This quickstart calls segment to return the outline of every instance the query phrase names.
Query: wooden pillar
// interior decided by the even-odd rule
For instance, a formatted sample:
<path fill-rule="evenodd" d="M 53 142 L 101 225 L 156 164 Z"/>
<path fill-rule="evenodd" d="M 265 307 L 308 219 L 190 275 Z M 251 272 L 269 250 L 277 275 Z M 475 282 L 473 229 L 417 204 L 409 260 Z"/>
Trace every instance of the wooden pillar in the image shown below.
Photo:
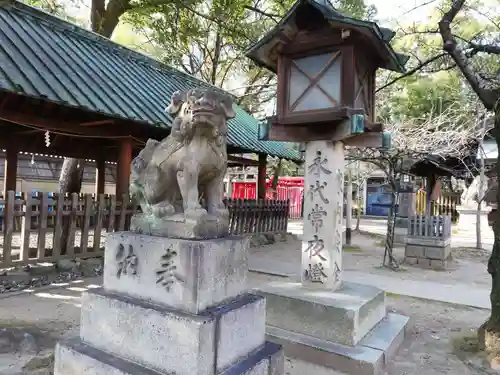
<path fill-rule="evenodd" d="M 117 164 L 116 189 L 116 193 L 117 199 L 121 199 L 121 195 L 129 193 L 129 182 L 132 158 L 132 139 L 128 138 L 120 140 L 118 158 Z"/>
<path fill-rule="evenodd" d="M 103 157 L 99 157 L 96 161 L 96 176 L 95 191 L 96 195 L 103 194 L 104 194 L 105 190 L 105 161 Z"/>
<path fill-rule="evenodd" d="M 265 199 L 266 193 L 266 176 L 267 158 L 267 154 L 259 154 L 258 165 L 257 191 L 257 198 L 260 199 Z"/>
<path fill-rule="evenodd" d="M 5 200 L 7 191 L 16 191 L 17 174 L 18 154 L 18 149 L 15 147 L 11 147 L 6 150 L 5 164 L 4 175 L 4 180 L 3 195 Z"/>

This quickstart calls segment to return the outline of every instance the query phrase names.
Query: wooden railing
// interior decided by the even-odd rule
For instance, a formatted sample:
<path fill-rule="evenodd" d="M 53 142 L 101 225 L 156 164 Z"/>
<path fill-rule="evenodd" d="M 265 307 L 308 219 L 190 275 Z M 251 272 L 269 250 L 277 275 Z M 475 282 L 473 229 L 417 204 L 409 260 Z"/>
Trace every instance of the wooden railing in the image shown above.
<path fill-rule="evenodd" d="M 407 236 L 415 238 L 415 237 L 441 240 L 448 240 L 451 236 L 451 215 L 441 216 L 433 216 L 417 215 L 419 216 L 409 217 L 408 232 Z"/>
<path fill-rule="evenodd" d="M 461 194 L 453 192 L 443 192 L 437 201 L 431 202 L 430 214 L 434 216 L 443 215 L 450 215 L 451 217 L 452 223 L 457 223 L 459 215 L 457 210 L 455 206 L 460 205 L 460 198 Z M 426 215 L 426 191 L 418 191 L 416 194 L 416 211 L 417 215 Z"/>
<path fill-rule="evenodd" d="M 101 256 L 104 250 L 105 233 L 109 232 L 128 230 L 131 216 L 141 210 L 125 195 L 119 200 L 113 195 L 72 194 L 68 196 L 46 193 L 26 194 L 16 197 L 13 191 L 8 191 L 6 199 L 0 201 L 0 224 L 3 234 L 0 245 L 0 269 L 18 264 L 27 264 L 41 262 L 52 262 L 66 258 L 78 258 Z M 230 234 L 247 234 L 277 232 L 285 232 L 287 228 L 289 205 L 289 201 L 228 199 L 224 202 L 230 212 Z M 65 226 L 68 231 L 63 234 Z"/>
<path fill-rule="evenodd" d="M 289 200 L 284 201 L 280 200 L 261 200 L 239 199 L 230 199 L 226 202 L 230 215 L 230 234 L 248 234 L 261 233 L 286 232 L 287 228 L 290 206 Z"/>

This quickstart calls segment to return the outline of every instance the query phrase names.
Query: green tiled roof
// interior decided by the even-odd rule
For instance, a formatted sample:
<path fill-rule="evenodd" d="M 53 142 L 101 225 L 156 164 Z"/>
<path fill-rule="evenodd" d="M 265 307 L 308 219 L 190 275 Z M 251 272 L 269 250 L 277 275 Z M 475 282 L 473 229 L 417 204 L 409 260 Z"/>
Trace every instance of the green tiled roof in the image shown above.
<path fill-rule="evenodd" d="M 210 85 L 144 55 L 122 46 L 87 30 L 14 0 L 0 0 L 0 90 L 51 101 L 65 106 L 81 108 L 112 117 L 126 119 L 166 128 L 170 127 L 172 118 L 163 111 L 174 91 Z M 301 155 L 287 142 L 258 141 L 258 121 L 235 104 L 236 118 L 229 121 L 228 143 L 249 152 L 263 153 L 293 160 L 301 160 Z"/>

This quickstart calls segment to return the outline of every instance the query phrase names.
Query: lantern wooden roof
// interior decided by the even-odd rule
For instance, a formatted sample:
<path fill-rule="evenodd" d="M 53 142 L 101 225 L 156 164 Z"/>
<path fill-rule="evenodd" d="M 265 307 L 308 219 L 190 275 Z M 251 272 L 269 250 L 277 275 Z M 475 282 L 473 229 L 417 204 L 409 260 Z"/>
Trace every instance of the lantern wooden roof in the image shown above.
<path fill-rule="evenodd" d="M 310 0 L 298 0 L 276 26 L 258 42 L 248 49 L 246 55 L 259 65 L 263 66 L 276 73 L 277 69 L 277 58 L 281 51 L 282 46 L 291 42 L 302 30 L 327 24 L 334 30 L 341 30 L 356 34 L 357 43 L 368 46 L 373 54 L 373 58 L 378 67 L 402 73 L 405 71 L 404 66 L 408 60 L 408 56 L 396 53 L 391 46 L 390 42 L 395 34 L 392 30 L 380 27 L 374 22 L 360 20 L 343 15 L 325 2 Z M 310 45 L 303 47 L 312 49 L 323 43 L 334 43 L 331 39 L 323 41 L 318 40 Z"/>

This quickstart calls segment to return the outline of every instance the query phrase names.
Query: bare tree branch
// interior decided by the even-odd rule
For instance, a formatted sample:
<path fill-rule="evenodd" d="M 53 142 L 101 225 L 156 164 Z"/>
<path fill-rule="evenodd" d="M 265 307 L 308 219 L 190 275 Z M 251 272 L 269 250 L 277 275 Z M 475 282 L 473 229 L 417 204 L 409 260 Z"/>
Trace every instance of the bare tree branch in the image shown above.
<path fill-rule="evenodd" d="M 416 6 L 409 10 L 403 13 L 401 16 L 403 16 L 412 12 L 420 8 L 431 4 L 437 1 L 438 0 L 430 0 L 426 2 Z"/>
<path fill-rule="evenodd" d="M 485 44 L 478 44 L 473 42 L 469 42 L 469 46 L 474 50 L 478 52 L 483 52 L 491 54 L 499 54 L 500 56 L 500 45 L 495 45 L 489 44 L 483 45 Z"/>
<path fill-rule="evenodd" d="M 430 58 L 418 65 L 414 68 L 400 76 L 397 77 L 388 83 L 377 89 L 376 92 L 378 92 L 382 90 L 404 78 L 412 75 L 421 70 L 421 69 L 442 57 L 446 56 L 446 53 L 442 53 L 440 54 Z"/>
<path fill-rule="evenodd" d="M 265 16 L 269 18 L 275 22 L 275 23 L 279 23 L 279 22 L 282 17 L 281 15 L 268 13 L 262 10 L 255 7 L 246 5 L 246 6 L 243 7 L 246 9 L 252 11 Z"/>
<path fill-rule="evenodd" d="M 497 98 L 497 94 L 493 90 L 485 89 L 481 79 L 473 70 L 466 57 L 463 51 L 458 44 L 455 37 L 452 33 L 451 28 L 451 24 L 465 4 L 465 0 L 454 0 L 451 5 L 450 9 L 444 13 L 442 18 L 439 23 L 439 28 L 443 41 L 443 50 L 447 52 L 454 61 L 474 91 L 488 110 L 493 110 L 495 106 Z"/>

